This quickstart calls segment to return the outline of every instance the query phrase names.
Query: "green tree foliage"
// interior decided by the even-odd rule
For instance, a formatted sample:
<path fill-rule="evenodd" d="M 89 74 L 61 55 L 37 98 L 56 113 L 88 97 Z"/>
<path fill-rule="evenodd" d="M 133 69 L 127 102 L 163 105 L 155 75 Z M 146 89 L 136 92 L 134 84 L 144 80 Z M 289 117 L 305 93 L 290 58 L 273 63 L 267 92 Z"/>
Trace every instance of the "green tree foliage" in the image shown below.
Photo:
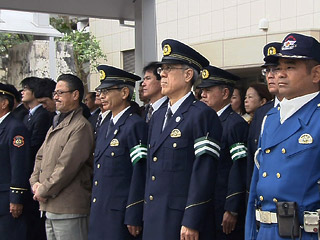
<path fill-rule="evenodd" d="M 8 50 L 15 45 L 25 42 L 28 42 L 32 40 L 33 39 L 32 36 L 20 34 L 6 33 L 0 33 L 0 54 L 1 56 L 5 56 L 8 54 Z"/>
<path fill-rule="evenodd" d="M 61 32 L 65 34 L 64 37 L 60 38 L 59 41 L 63 41 L 71 43 L 73 46 L 74 56 L 77 74 L 81 78 L 85 85 L 87 85 L 87 78 L 90 72 L 85 69 L 85 64 L 90 63 L 91 70 L 95 71 L 96 68 L 99 64 L 97 59 L 102 59 L 106 60 L 106 55 L 102 51 L 99 42 L 94 35 L 90 34 L 90 32 L 80 31 L 75 30 L 76 26 L 77 19 L 70 20 L 70 17 L 61 17 L 57 18 L 50 18 L 50 24 L 54 27 Z M 87 87 L 84 88 L 87 89 Z"/>

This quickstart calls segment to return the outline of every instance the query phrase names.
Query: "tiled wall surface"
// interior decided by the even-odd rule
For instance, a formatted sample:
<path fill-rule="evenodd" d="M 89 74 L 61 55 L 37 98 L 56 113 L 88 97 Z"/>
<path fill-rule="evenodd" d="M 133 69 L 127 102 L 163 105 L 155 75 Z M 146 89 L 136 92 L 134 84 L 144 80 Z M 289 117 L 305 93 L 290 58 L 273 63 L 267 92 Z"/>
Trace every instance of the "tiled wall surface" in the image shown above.
<path fill-rule="evenodd" d="M 284 36 L 289 32 L 299 32 L 312 35 L 319 40 L 320 26 L 320 0 L 156 0 L 157 38 L 158 56 L 161 56 L 162 51 L 160 47 L 162 40 L 168 38 L 175 38 L 188 44 L 193 46 L 207 57 L 211 63 L 220 67 L 229 68 L 244 68 L 250 66 L 259 66 L 262 62 L 262 48 L 267 42 L 274 41 L 281 41 Z M 120 26 L 119 21 L 113 20 L 90 19 L 90 29 L 101 42 L 101 46 L 108 57 L 108 64 L 113 65 L 122 68 L 121 51 L 134 48 L 134 29 Z M 264 18 L 267 19 L 269 23 L 268 31 L 263 31 L 259 29 L 259 21 Z M 92 80 L 92 84 L 95 85 L 98 77 L 93 73 Z"/>

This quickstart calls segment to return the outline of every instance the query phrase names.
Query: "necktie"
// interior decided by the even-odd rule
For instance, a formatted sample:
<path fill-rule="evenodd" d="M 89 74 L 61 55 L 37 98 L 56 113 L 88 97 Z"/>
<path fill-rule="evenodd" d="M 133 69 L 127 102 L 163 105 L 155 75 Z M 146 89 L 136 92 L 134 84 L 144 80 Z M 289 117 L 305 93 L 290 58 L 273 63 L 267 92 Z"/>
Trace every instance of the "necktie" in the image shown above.
<path fill-rule="evenodd" d="M 147 114 L 146 120 L 147 124 L 150 120 L 152 116 L 153 110 L 152 104 L 151 106 L 150 104 Z"/>
<path fill-rule="evenodd" d="M 109 123 L 106 138 L 108 136 L 111 131 L 111 130 L 114 126 L 113 120 L 111 119 L 110 119 Z"/>
<path fill-rule="evenodd" d="M 29 111 L 28 118 L 28 123 L 30 121 L 32 117 L 32 113 L 30 112 Z"/>
<path fill-rule="evenodd" d="M 165 120 L 165 122 L 162 130 L 164 130 L 168 124 L 172 116 L 173 115 L 170 107 L 169 107 L 166 113 Z"/>
<path fill-rule="evenodd" d="M 99 114 L 99 115 L 96 122 L 95 128 L 98 129 L 100 127 L 102 118 L 102 114 Z"/>

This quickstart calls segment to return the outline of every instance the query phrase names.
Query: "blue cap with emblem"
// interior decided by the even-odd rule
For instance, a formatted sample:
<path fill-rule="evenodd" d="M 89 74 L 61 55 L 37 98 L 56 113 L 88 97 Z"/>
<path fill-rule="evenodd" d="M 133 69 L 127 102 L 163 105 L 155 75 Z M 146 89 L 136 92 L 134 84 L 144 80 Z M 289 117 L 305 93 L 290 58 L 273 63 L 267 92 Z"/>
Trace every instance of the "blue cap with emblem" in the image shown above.
<path fill-rule="evenodd" d="M 217 67 L 211 66 L 207 66 L 206 68 L 202 70 L 201 79 L 202 79 L 201 83 L 196 87 L 199 88 L 206 88 L 214 86 L 225 85 L 233 87 L 240 78 L 237 76 L 228 72 Z"/>
<path fill-rule="evenodd" d="M 162 61 L 161 59 L 160 65 L 165 64 L 185 64 L 192 67 L 198 71 L 199 72 L 205 67 L 209 65 L 209 61 L 203 56 L 195 50 L 188 46 L 176 40 L 172 39 L 167 39 L 162 42 L 163 56 Z"/>
<path fill-rule="evenodd" d="M 291 33 L 286 36 L 282 42 L 282 46 L 280 52 L 273 56 L 280 58 L 305 59 L 312 59 L 320 63 L 320 44 L 315 38 L 308 36 L 300 34 L 295 33 Z"/>
<path fill-rule="evenodd" d="M 97 88 L 97 89 L 101 89 L 122 84 L 133 86 L 135 86 L 135 82 L 141 80 L 141 77 L 138 76 L 120 69 L 111 66 L 105 65 L 99 65 L 97 68 L 99 72 L 100 76 L 100 84 Z"/>
<path fill-rule="evenodd" d="M 274 66 L 278 64 L 278 59 L 273 57 L 275 55 L 280 52 L 282 43 L 278 42 L 272 42 L 265 45 L 263 51 L 265 57 L 264 58 L 265 63 L 260 67 Z"/>

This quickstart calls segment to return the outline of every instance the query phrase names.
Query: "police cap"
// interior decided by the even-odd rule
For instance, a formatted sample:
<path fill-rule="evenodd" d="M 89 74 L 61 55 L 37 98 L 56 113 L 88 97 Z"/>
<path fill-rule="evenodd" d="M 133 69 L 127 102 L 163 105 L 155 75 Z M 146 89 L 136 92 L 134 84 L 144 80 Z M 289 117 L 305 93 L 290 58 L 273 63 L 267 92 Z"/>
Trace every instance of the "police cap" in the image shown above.
<path fill-rule="evenodd" d="M 162 42 L 163 56 L 163 57 L 159 65 L 166 64 L 185 64 L 192 67 L 198 71 L 199 72 L 205 67 L 209 65 L 209 61 L 203 56 L 195 50 L 188 46 L 176 40 L 172 39 L 167 39 Z"/>
<path fill-rule="evenodd" d="M 273 57 L 275 55 L 280 52 L 282 43 L 278 42 L 271 42 L 264 46 L 263 52 L 264 54 L 264 59 L 265 63 L 261 67 L 273 66 L 278 64 L 278 59 Z"/>
<path fill-rule="evenodd" d="M 196 87 L 199 88 L 206 88 L 214 86 L 225 85 L 233 87 L 240 78 L 237 76 L 228 72 L 217 67 L 211 66 L 207 66 L 206 68 L 202 70 L 201 79 L 202 79 L 201 83 Z"/>
<path fill-rule="evenodd" d="M 125 71 L 111 66 L 105 65 L 99 65 L 97 68 L 99 72 L 100 76 L 100 80 L 101 82 L 97 89 L 101 89 L 123 84 L 131 86 L 135 86 L 135 82 L 140 80 L 142 79 L 138 76 Z"/>

